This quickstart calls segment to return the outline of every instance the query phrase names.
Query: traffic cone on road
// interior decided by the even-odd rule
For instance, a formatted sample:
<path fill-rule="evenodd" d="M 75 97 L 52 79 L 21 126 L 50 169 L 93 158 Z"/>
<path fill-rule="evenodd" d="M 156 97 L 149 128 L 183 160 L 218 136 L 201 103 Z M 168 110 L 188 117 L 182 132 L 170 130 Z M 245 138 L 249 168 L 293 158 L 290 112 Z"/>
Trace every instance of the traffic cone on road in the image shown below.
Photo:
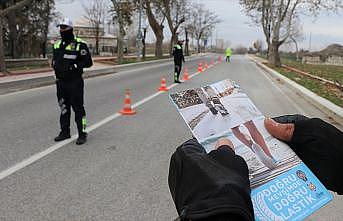
<path fill-rule="evenodd" d="M 202 63 L 200 62 L 198 65 L 198 72 L 202 72 L 203 71 L 202 67 Z"/>
<path fill-rule="evenodd" d="M 218 63 L 221 63 L 222 61 L 222 57 L 220 55 L 218 58 Z"/>
<path fill-rule="evenodd" d="M 185 81 L 189 80 L 188 70 L 186 67 L 183 75 L 183 80 Z"/>
<path fill-rule="evenodd" d="M 161 84 L 158 90 L 161 91 L 168 91 L 168 89 L 166 85 L 166 79 L 163 77 L 161 80 Z"/>
<path fill-rule="evenodd" d="M 122 115 L 131 115 L 136 114 L 136 110 L 135 112 L 131 107 L 130 91 L 131 90 L 127 89 L 125 95 L 124 105 L 123 109 L 119 111 Z"/>

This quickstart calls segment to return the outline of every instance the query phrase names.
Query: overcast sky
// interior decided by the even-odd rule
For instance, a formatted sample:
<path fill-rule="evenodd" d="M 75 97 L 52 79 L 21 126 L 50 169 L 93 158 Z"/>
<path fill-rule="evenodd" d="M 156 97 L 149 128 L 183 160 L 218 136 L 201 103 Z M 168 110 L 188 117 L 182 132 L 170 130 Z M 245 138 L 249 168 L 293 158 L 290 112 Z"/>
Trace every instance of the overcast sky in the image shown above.
<path fill-rule="evenodd" d="M 247 47 L 251 46 L 253 41 L 257 39 L 265 40 L 260 27 L 256 27 L 252 25 L 250 20 L 244 13 L 241 7 L 238 3 L 238 0 L 195 0 L 202 3 L 209 9 L 217 14 L 222 21 L 217 27 L 213 37 L 218 37 L 231 42 L 232 47 L 239 45 L 243 45 Z M 310 45 L 310 35 L 311 37 L 311 50 L 318 50 L 323 48 L 330 44 L 335 43 L 343 44 L 343 12 L 339 15 L 328 15 L 323 13 L 318 17 L 316 19 L 308 17 L 303 17 L 301 21 L 303 25 L 304 40 L 300 44 L 300 48 L 309 49 Z M 74 22 L 80 20 L 84 13 L 82 5 L 88 3 L 93 0 L 76 0 L 72 3 L 68 3 L 68 0 L 61 1 L 57 1 L 56 8 L 63 16 L 71 18 Z M 149 39 L 153 41 L 153 34 L 151 30 L 149 34 Z M 167 26 L 164 31 L 168 32 Z M 166 35 L 165 39 L 169 37 Z"/>

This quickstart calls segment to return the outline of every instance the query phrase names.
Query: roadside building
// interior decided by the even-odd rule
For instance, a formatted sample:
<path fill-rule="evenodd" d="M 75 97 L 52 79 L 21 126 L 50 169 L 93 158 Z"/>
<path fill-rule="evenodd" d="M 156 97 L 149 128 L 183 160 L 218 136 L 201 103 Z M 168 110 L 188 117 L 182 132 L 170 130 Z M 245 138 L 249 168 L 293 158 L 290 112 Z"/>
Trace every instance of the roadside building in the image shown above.
<path fill-rule="evenodd" d="M 331 44 L 326 48 L 322 50 L 317 52 L 307 53 L 303 55 L 302 59 L 302 63 L 315 64 L 335 65 L 338 65 L 343 66 L 343 46 L 338 44 Z"/>
<path fill-rule="evenodd" d="M 97 30 L 95 27 L 91 26 L 85 22 L 77 22 L 74 26 L 74 32 L 76 36 L 81 38 L 82 39 L 87 42 L 90 51 L 94 54 L 96 50 L 96 34 Z M 107 55 L 111 56 L 112 55 L 116 52 L 117 42 L 117 38 L 113 34 L 105 33 L 104 28 L 105 27 L 100 27 L 99 30 L 99 38 L 98 42 L 99 46 L 99 51 L 100 55 Z"/>
<path fill-rule="evenodd" d="M 95 54 L 96 48 L 96 35 L 97 29 L 94 27 L 88 24 L 88 22 L 83 20 L 80 20 L 75 23 L 73 27 L 75 36 L 80 38 L 85 41 L 86 41 L 90 51 L 93 54 Z M 101 26 L 99 29 L 99 52 L 101 56 L 112 56 L 116 53 L 117 47 L 117 38 L 114 34 L 110 33 L 106 33 L 104 27 Z M 48 35 L 48 37 L 50 46 L 48 44 L 48 53 L 52 53 L 50 49 L 56 40 L 60 39 L 59 33 L 58 32 L 54 32 Z"/>

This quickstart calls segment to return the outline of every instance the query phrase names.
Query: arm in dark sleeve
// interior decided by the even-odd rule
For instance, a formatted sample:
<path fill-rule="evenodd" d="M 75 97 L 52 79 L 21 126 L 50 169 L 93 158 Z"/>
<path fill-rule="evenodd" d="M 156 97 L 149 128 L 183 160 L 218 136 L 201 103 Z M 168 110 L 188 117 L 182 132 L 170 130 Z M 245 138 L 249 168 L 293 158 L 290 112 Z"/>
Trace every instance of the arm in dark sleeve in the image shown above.
<path fill-rule="evenodd" d="M 225 145 L 222 146 L 221 145 L 218 149 L 210 151 L 209 156 L 214 159 L 223 166 L 229 168 L 236 170 L 240 175 L 246 177 L 248 180 L 248 176 L 249 172 L 248 167 L 244 159 L 240 156 L 235 154 L 235 152 L 229 146 Z"/>
<path fill-rule="evenodd" d="M 181 46 L 180 54 L 182 61 L 185 62 L 184 54 L 183 53 L 183 48 Z"/>
<path fill-rule="evenodd" d="M 176 53 L 176 49 L 177 48 L 173 47 L 172 51 L 172 55 L 174 56 L 175 59 Z"/>
<path fill-rule="evenodd" d="M 91 56 L 88 48 L 86 44 L 84 43 L 80 43 L 80 52 L 77 64 L 79 68 L 88 68 L 92 66 L 93 64 Z"/>

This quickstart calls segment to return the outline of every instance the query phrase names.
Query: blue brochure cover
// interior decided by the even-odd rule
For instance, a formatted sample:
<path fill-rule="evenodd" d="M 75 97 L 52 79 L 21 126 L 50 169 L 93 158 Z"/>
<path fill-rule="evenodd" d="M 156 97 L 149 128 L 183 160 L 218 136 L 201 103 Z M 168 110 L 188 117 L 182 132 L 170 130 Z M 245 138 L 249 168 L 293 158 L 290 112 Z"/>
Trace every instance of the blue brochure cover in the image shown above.
<path fill-rule="evenodd" d="M 282 174 L 265 184 L 257 188 L 253 189 L 251 195 L 254 208 L 255 216 L 256 221 L 282 221 L 291 220 L 293 221 L 302 220 L 327 203 L 332 200 L 332 196 L 308 168 L 305 164 L 302 163 L 297 166 Z"/>
<path fill-rule="evenodd" d="M 256 220 L 280 221 L 285 220 L 301 220 L 330 201 L 333 197 L 290 148 L 287 144 L 271 136 L 265 128 L 263 115 L 235 81 L 227 79 L 203 87 L 190 89 L 171 94 L 170 97 L 192 133 L 208 152 L 212 151 L 218 139 L 224 137 L 229 139 L 234 145 L 235 154 L 240 155 L 247 163 L 249 171 L 249 176 L 252 192 L 252 199 L 255 212 Z"/>

